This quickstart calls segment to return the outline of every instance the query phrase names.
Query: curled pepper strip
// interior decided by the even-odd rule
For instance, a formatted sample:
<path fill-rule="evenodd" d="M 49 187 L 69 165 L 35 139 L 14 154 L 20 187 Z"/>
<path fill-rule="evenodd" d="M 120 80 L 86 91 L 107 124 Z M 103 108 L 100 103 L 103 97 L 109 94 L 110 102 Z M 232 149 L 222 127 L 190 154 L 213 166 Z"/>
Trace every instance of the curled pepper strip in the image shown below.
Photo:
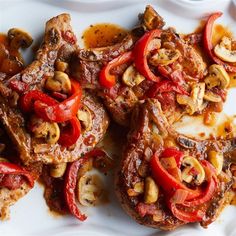
<path fill-rule="evenodd" d="M 23 95 L 20 100 L 20 106 L 23 112 L 28 113 L 32 111 L 33 109 L 34 104 L 36 101 L 40 101 L 48 105 L 49 106 L 55 105 L 58 103 L 57 101 L 46 94 L 38 90 L 31 90 Z"/>
<path fill-rule="evenodd" d="M 136 43 L 133 50 L 135 67 L 136 67 L 137 71 L 147 79 L 155 82 L 159 82 L 161 79 L 160 77 L 155 75 L 151 70 L 148 64 L 147 58 L 149 51 L 148 53 L 148 48 L 151 41 L 153 39 L 161 36 L 162 31 L 158 29 L 154 29 L 156 30 L 152 30 L 143 35 Z"/>
<path fill-rule="evenodd" d="M 78 117 L 74 117 L 68 121 L 69 123 L 69 127 L 65 128 L 61 134 L 58 142 L 63 146 L 67 147 L 71 146 L 76 143 L 76 142 L 80 136 L 81 132 L 81 128 L 80 121 L 76 118 Z"/>
<path fill-rule="evenodd" d="M 210 200 L 212 197 L 214 193 L 217 186 L 217 178 L 215 174 L 215 170 L 214 168 L 208 161 L 204 160 L 200 162 L 203 166 L 208 180 L 208 184 L 206 188 L 202 193 L 200 197 L 190 201 L 186 201 L 182 203 L 182 205 L 190 207 L 193 206 L 197 206 L 206 202 Z"/>
<path fill-rule="evenodd" d="M 88 159 L 87 157 L 84 157 L 80 159 L 72 163 L 71 162 L 67 168 L 65 179 L 64 190 L 64 194 L 67 205 L 71 214 L 81 221 L 83 221 L 87 219 L 87 216 L 81 213 L 78 207 L 77 207 L 75 195 L 75 190 L 77 182 L 77 178 L 78 172 L 79 170 Z"/>
<path fill-rule="evenodd" d="M 152 171 L 153 176 L 155 180 L 163 189 L 169 196 L 172 196 L 176 190 L 180 189 L 185 190 L 188 192 L 188 196 L 187 196 L 186 200 L 191 200 L 200 196 L 201 194 L 201 190 L 199 189 L 193 190 L 187 187 L 183 184 L 177 180 L 170 174 L 168 172 L 161 164 L 158 156 L 156 155 L 158 154 L 154 154 L 154 155 L 151 159 L 150 163 Z"/>
<path fill-rule="evenodd" d="M 113 87 L 116 83 L 116 76 L 111 74 L 111 69 L 112 69 L 120 65 L 134 61 L 133 60 L 133 53 L 130 51 L 122 54 L 108 63 L 108 64 L 104 66 L 100 72 L 99 77 L 99 83 L 104 87 L 109 89 Z"/>
<path fill-rule="evenodd" d="M 34 186 L 34 179 L 30 173 L 22 168 L 22 167 L 19 166 L 8 162 L 0 162 L 0 174 L 7 174 L 5 175 L 9 174 L 16 175 L 21 175 L 25 177 L 26 177 L 27 180 L 31 188 Z"/>
<path fill-rule="evenodd" d="M 231 65 L 223 61 L 214 54 L 213 49 L 212 40 L 213 28 L 215 20 L 219 18 L 224 13 L 220 12 L 217 12 L 213 14 L 208 18 L 204 31 L 204 36 L 203 40 L 206 51 L 212 60 L 216 63 L 223 66 L 227 72 L 230 72 L 235 73 L 236 71 L 236 66 Z"/>
<path fill-rule="evenodd" d="M 49 105 L 39 100 L 35 101 L 34 106 L 34 110 L 37 115 L 41 118 L 46 121 L 55 122 L 64 122 L 69 120 L 73 118 L 77 113 L 80 107 L 80 102 L 82 95 L 82 90 L 79 83 L 71 78 L 71 96 L 62 102 L 55 105 Z"/>
<path fill-rule="evenodd" d="M 171 81 L 167 80 L 163 80 L 163 81 L 156 83 L 147 91 L 146 95 L 151 98 L 155 98 L 156 95 L 162 93 L 171 92 L 173 91 L 179 94 L 183 94 L 188 95 L 188 92 L 187 92 L 180 86 Z"/>
<path fill-rule="evenodd" d="M 174 216 L 180 220 L 186 222 L 198 222 L 202 220 L 205 214 L 206 213 L 202 210 L 196 210 L 191 212 L 187 212 L 183 210 L 178 209 L 175 203 L 168 201 L 168 206 Z"/>

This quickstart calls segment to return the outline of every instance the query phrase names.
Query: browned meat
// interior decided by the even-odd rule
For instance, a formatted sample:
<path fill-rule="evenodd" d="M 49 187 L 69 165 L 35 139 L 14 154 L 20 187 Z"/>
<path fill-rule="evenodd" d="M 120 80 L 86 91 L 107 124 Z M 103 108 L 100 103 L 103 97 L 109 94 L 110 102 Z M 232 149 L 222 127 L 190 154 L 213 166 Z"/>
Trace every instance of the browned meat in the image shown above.
<path fill-rule="evenodd" d="M 167 70 L 171 72 L 178 70 L 182 71 L 183 78 L 187 81 L 191 80 L 190 81 L 202 79 L 207 72 L 206 69 L 206 64 L 203 60 L 200 54 L 195 50 L 193 46 L 187 43 L 182 39 L 180 37 L 173 29 L 169 29 L 165 31 L 163 31 L 161 39 L 162 45 L 162 47 L 170 49 L 178 49 L 181 55 L 178 60 L 175 64 L 170 66 L 166 66 Z"/>
<path fill-rule="evenodd" d="M 83 87 L 83 88 L 94 89 L 99 89 L 101 88 L 98 82 L 98 75 L 102 67 L 108 62 L 117 57 L 123 53 L 129 50 L 133 47 L 134 41 L 131 35 L 128 35 L 122 42 L 114 45 L 115 46 L 106 47 L 91 49 L 79 49 L 74 55 L 72 59 L 71 70 L 72 75 L 77 78 Z"/>
<path fill-rule="evenodd" d="M 200 160 L 207 159 L 207 153 L 213 150 L 224 153 L 225 161 L 223 171 L 224 179 L 219 176 L 217 188 L 212 199 L 203 205 L 207 209 L 205 218 L 200 224 L 205 227 L 213 221 L 214 221 L 228 200 L 228 192 L 233 182 L 232 177 L 228 170 L 230 162 L 234 156 L 233 151 L 235 148 L 235 139 L 229 140 L 207 140 L 201 141 L 189 138 L 183 135 L 176 133 L 171 127 L 163 114 L 158 101 L 154 99 L 149 99 L 134 109 L 132 122 L 133 127 L 128 136 L 128 141 L 124 151 L 120 169 L 117 175 L 117 194 L 124 209 L 127 213 L 139 223 L 148 226 L 165 230 L 172 230 L 186 223 L 175 218 L 166 205 L 166 200 L 164 194 L 160 188 L 158 200 L 154 203 L 150 204 L 145 204 L 143 193 L 133 195 L 129 191 L 134 189 L 136 183 L 144 182 L 146 176 L 152 176 L 149 165 L 149 161 L 152 155 L 156 152 L 160 154 L 164 148 L 174 145 L 187 155 L 195 157 Z"/>
<path fill-rule="evenodd" d="M 9 207 L 14 204 L 21 198 L 28 193 L 30 189 L 31 189 L 27 183 L 23 183 L 20 188 L 14 189 L 15 190 L 10 190 L 6 188 L 0 188 L 0 220 L 5 220 L 9 219 L 10 212 L 9 211 Z"/>
<path fill-rule="evenodd" d="M 54 67 L 54 63 L 58 60 L 69 62 L 71 54 L 76 49 L 76 39 L 72 31 L 70 24 L 70 16 L 67 14 L 63 14 L 53 18 L 46 23 L 46 27 L 44 41 L 41 47 L 37 53 L 36 60 L 24 70 L 10 79 L 1 84 L 0 108 L 1 120 L 4 126 L 12 140 L 17 145 L 17 149 L 23 162 L 26 164 L 33 162 L 56 163 L 73 161 L 77 159 L 84 153 L 92 149 L 103 136 L 108 126 L 108 118 L 103 107 L 95 97 L 87 93 L 83 93 L 82 105 L 87 106 L 92 115 L 92 128 L 81 135 L 77 142 L 73 147 L 67 148 L 63 147 L 58 144 L 54 145 L 49 145 L 31 136 L 31 135 L 26 128 L 26 118 L 16 106 L 12 107 L 10 101 L 12 92 L 10 88 L 8 87 L 11 81 L 20 81 L 25 82 L 29 85 L 29 89 L 35 89 L 42 90 L 44 81 L 47 76 L 53 76 L 55 68 Z"/>
<path fill-rule="evenodd" d="M 99 84 L 98 79 L 101 68 L 110 61 L 124 52 L 132 49 L 134 42 L 140 38 L 146 31 L 158 28 L 162 28 L 164 24 L 163 20 L 151 6 L 147 6 L 145 12 L 140 17 L 140 25 L 132 31 L 132 37 L 128 36 L 124 41 L 111 47 L 92 49 L 87 50 L 83 49 L 78 51 L 73 58 L 72 63 L 72 68 L 73 74 L 81 83 L 86 88 L 95 89 L 98 95 L 102 98 L 104 103 L 114 120 L 121 125 L 125 126 L 129 126 L 130 122 L 130 116 L 133 109 L 137 102 L 145 98 L 146 93 L 154 83 L 149 81 L 144 81 L 140 84 L 133 87 L 130 87 L 123 83 L 121 77 L 128 65 L 119 66 L 111 72 L 117 76 L 117 82 L 116 86 L 108 91 L 102 88 Z M 173 29 L 164 30 L 160 39 L 154 39 L 152 42 L 152 46 L 155 50 L 160 47 L 163 48 L 177 50 L 180 55 L 178 60 L 166 66 L 162 66 L 156 65 L 150 66 L 153 70 L 160 69 L 159 74 L 163 76 L 163 79 L 168 79 L 179 85 L 184 87 L 188 91 L 192 88 L 188 83 L 202 79 L 206 72 L 206 65 L 199 53 L 195 50 L 193 46 L 189 44 L 179 37 Z M 185 110 L 176 102 L 176 92 L 168 91 L 169 92 L 161 91 L 155 97 L 160 101 L 163 111 L 171 124 L 180 118 L 184 114 Z M 162 72 L 166 70 L 166 75 Z"/>

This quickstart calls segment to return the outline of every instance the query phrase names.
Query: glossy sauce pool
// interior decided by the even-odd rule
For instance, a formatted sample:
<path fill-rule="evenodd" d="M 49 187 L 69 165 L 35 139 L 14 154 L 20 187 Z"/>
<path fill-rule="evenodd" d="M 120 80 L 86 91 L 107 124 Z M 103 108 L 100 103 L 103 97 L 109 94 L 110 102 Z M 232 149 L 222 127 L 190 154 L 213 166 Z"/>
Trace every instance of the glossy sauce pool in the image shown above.
<path fill-rule="evenodd" d="M 91 25 L 84 31 L 82 38 L 84 42 L 85 48 L 94 48 L 101 47 L 110 46 L 121 41 L 127 34 L 128 31 L 118 25 L 107 23 L 103 23 L 99 24 Z"/>

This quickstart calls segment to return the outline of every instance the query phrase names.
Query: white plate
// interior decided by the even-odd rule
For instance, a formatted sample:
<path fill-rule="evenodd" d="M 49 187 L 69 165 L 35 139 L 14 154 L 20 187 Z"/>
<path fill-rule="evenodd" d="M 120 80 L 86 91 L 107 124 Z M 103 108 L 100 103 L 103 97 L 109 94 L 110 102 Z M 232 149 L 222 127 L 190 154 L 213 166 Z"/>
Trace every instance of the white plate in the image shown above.
<path fill-rule="evenodd" d="M 155 8 L 164 18 L 168 25 L 176 27 L 178 31 L 183 33 L 192 32 L 198 25 L 200 18 L 214 11 L 219 10 L 225 12 L 224 16 L 220 18 L 218 22 L 228 26 L 232 31 L 236 32 L 234 16 L 236 16 L 236 8 L 233 2 L 226 0 L 172 0 L 140 1 L 124 0 L 117 1 L 109 0 L 94 1 L 88 0 L 62 0 L 40 1 L 14 1 L 0 0 L 0 32 L 5 32 L 12 27 L 20 27 L 25 29 L 32 34 L 33 38 L 40 40 L 43 33 L 45 22 L 52 17 L 63 12 L 67 12 L 71 14 L 73 27 L 79 37 L 84 29 L 91 24 L 102 22 L 107 22 L 116 23 L 128 28 L 134 26 L 137 21 L 137 16 L 139 12 L 143 12 L 146 4 L 152 4 Z M 173 232 L 162 232 L 141 226 L 137 224 L 123 212 L 114 194 L 112 182 L 112 175 L 107 178 L 110 191 L 110 204 L 91 209 L 91 208 L 84 210 L 89 217 L 87 221 L 83 223 L 76 220 L 72 217 L 52 217 L 49 213 L 43 198 L 43 189 L 38 185 L 25 197 L 11 208 L 11 219 L 7 222 L 0 223 L 0 235 L 54 235 L 58 236 L 65 235 L 90 235 L 94 236 L 109 235 L 152 236 L 150 235 L 170 236 L 185 235 L 197 236 L 195 235 L 236 236 L 236 229 L 234 228 L 236 207 L 227 207 L 216 222 L 211 225 L 207 230 L 195 225 L 191 225 L 183 227 Z M 230 93 L 225 109 L 229 114 L 236 113 L 235 100 L 236 102 L 236 91 Z M 27 62 L 31 60 L 32 56 L 29 49 L 27 53 Z"/>

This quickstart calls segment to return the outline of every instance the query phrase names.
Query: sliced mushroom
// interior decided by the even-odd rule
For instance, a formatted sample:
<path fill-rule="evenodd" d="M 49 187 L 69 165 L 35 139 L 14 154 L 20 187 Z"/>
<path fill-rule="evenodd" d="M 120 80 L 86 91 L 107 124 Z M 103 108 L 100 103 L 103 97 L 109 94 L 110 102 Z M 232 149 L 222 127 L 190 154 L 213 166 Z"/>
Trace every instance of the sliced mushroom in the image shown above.
<path fill-rule="evenodd" d="M 26 32 L 20 29 L 16 28 L 13 28 L 8 31 L 8 36 L 10 43 L 10 47 L 16 49 L 23 48 L 27 48 L 32 44 L 33 40 L 31 36 Z"/>
<path fill-rule="evenodd" d="M 145 180 L 145 185 L 144 200 L 146 204 L 151 204 L 156 202 L 158 198 L 159 194 L 159 189 L 155 182 L 151 177 L 147 177 Z"/>
<path fill-rule="evenodd" d="M 131 66 L 128 67 L 123 74 L 122 79 L 125 84 L 130 87 L 133 87 L 140 84 L 144 79 L 145 81 L 145 77 L 140 74 L 135 68 L 132 64 Z"/>
<path fill-rule="evenodd" d="M 57 62 L 56 60 L 55 67 L 57 71 L 65 72 L 68 68 L 69 67 L 68 63 L 61 61 L 58 60 Z"/>
<path fill-rule="evenodd" d="M 214 64 L 209 67 L 209 73 L 207 77 L 205 79 L 206 86 L 210 89 L 217 86 L 222 89 L 223 89 L 227 88 L 230 82 L 230 78 L 228 74 L 225 70 L 223 66 L 215 64 Z"/>
<path fill-rule="evenodd" d="M 63 176 L 65 172 L 67 165 L 67 163 L 62 163 L 58 164 L 52 165 L 50 167 L 50 175 L 55 178 L 59 178 Z"/>
<path fill-rule="evenodd" d="M 210 151 L 208 154 L 208 158 L 211 163 L 215 168 L 218 176 L 219 173 L 220 175 L 221 170 L 222 172 L 223 164 L 223 154 L 215 151 Z"/>
<path fill-rule="evenodd" d="M 219 57 L 222 60 L 226 62 L 230 62 L 232 63 L 236 62 L 236 50 L 231 50 L 231 45 L 232 41 L 231 39 L 227 37 L 223 37 L 220 43 L 221 44 L 217 44 L 214 49 L 214 52 L 218 58 Z"/>
<path fill-rule="evenodd" d="M 196 111 L 200 111 L 202 108 L 203 103 L 203 99 L 205 92 L 205 83 L 197 83 L 193 84 L 191 92 L 191 98 L 192 98 L 195 105 L 195 107 Z"/>
<path fill-rule="evenodd" d="M 205 91 L 204 98 L 206 100 L 212 102 L 216 102 L 217 103 L 222 101 L 221 97 L 218 95 L 210 91 Z"/>
<path fill-rule="evenodd" d="M 92 175 L 86 174 L 80 178 L 77 185 L 77 192 L 78 200 L 82 206 L 94 206 L 98 204 L 99 197 L 101 197 L 103 189 L 103 186 L 100 177 L 97 175 Z"/>
<path fill-rule="evenodd" d="M 37 117 L 33 116 L 31 119 L 30 126 L 31 130 L 34 135 L 35 138 L 44 138 L 48 144 L 54 144 L 59 140 L 60 134 L 60 130 L 58 124 L 54 122 L 52 123 L 46 122 L 41 119 Z"/>
<path fill-rule="evenodd" d="M 78 118 L 81 122 L 82 127 L 83 131 L 87 131 L 91 130 L 92 126 L 92 123 L 93 121 L 91 112 L 88 108 L 88 107 L 84 105 L 81 109 L 78 110 L 77 115 Z"/>
<path fill-rule="evenodd" d="M 178 103 L 186 106 L 186 109 L 187 113 L 191 115 L 195 113 L 196 112 L 203 110 L 205 106 L 204 107 L 203 99 L 205 91 L 205 83 L 196 83 L 192 85 L 192 88 L 190 96 L 178 94 L 176 98 Z"/>
<path fill-rule="evenodd" d="M 188 183 L 194 182 L 195 184 L 200 185 L 205 179 L 205 173 L 204 169 L 197 159 L 191 156 L 188 156 L 183 159 L 182 165 L 185 167 L 182 172 L 182 176 L 181 174 L 183 180 Z"/>
<path fill-rule="evenodd" d="M 177 60 L 180 56 L 181 55 L 179 51 L 178 50 L 174 50 L 163 48 L 162 48 L 158 50 L 157 53 L 152 56 L 149 61 L 153 66 L 164 65 L 168 65 L 172 63 Z"/>
<path fill-rule="evenodd" d="M 45 83 L 45 88 L 51 91 L 56 92 L 69 93 L 71 90 L 71 83 L 69 77 L 66 73 L 59 71 L 55 71 L 55 73 L 53 77 L 48 77 Z"/>

